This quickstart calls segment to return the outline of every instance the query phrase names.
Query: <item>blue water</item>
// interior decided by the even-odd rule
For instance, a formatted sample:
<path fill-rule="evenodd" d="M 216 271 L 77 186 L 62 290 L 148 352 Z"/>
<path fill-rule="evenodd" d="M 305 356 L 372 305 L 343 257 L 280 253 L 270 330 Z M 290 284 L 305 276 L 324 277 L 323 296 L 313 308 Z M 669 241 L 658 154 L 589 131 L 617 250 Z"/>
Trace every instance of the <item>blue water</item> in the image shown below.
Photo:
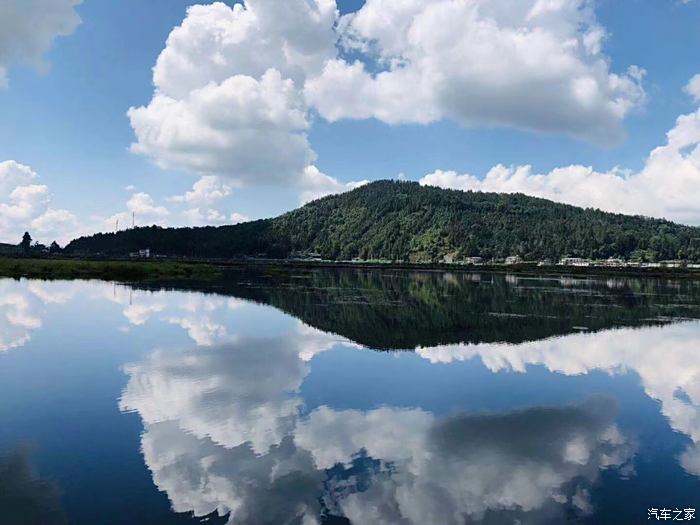
<path fill-rule="evenodd" d="M 693 509 L 700 506 L 700 322 L 695 319 L 700 295 L 693 284 L 649 281 L 519 279 L 511 277 L 397 273 L 388 275 L 227 275 L 225 282 L 190 284 L 179 289 L 129 286 L 97 281 L 0 281 L 0 524 L 163 524 L 178 523 L 288 524 L 648 523 L 649 509 Z"/>

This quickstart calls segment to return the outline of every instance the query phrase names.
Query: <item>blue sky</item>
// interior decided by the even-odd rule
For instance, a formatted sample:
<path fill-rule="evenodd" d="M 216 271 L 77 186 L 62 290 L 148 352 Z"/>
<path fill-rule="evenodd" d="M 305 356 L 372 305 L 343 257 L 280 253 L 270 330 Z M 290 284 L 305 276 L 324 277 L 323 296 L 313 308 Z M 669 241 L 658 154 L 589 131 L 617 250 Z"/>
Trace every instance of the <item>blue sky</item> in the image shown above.
<path fill-rule="evenodd" d="M 170 50 L 158 90 L 176 105 L 157 107 L 153 69 L 171 31 L 185 21 L 190 3 L 178 0 L 84 0 L 49 0 L 56 11 L 45 16 L 46 2 L 4 0 L 10 13 L 0 25 L 0 68 L 8 83 L 0 92 L 0 241 L 16 242 L 18 232 L 30 229 L 43 242 L 112 227 L 118 217 L 124 224 L 135 210 L 138 221 L 172 225 L 221 223 L 276 215 L 316 196 L 348 189 L 364 181 L 400 177 L 446 187 L 495 191 L 519 191 L 574 204 L 625 212 L 657 215 L 696 225 L 700 219 L 700 175 L 699 86 L 695 100 L 689 82 L 700 70 L 700 2 L 668 0 L 527 0 L 529 13 L 499 13 L 499 0 L 484 8 L 481 0 L 437 0 L 432 3 L 338 1 L 340 24 L 330 0 L 291 0 L 283 13 L 267 0 L 250 0 L 245 7 L 260 25 L 234 46 L 209 39 L 218 21 L 234 34 L 241 21 L 203 6 L 199 17 Z M 596 88 L 572 99 L 570 87 L 582 76 Z M 665 136 L 685 114 L 682 143 L 671 144 Z M 223 59 L 196 70 L 181 66 L 183 60 L 203 61 L 222 55 Z M 527 51 L 512 43 L 513 35 L 548 36 L 525 43 Z M 454 22 L 430 27 L 442 7 Z M 282 44 L 305 56 L 279 59 Z M 212 85 L 205 102 L 195 103 L 193 93 Z M 503 67 L 493 65 L 494 49 L 503 54 Z M 262 76 L 267 67 L 279 72 L 278 79 Z M 126 115 L 130 107 L 144 109 L 135 119 Z M 30 186 L 46 186 L 43 191 L 12 191 Z M 553 50 L 561 51 L 561 60 L 548 62 Z M 268 119 L 271 108 L 282 112 Z M 239 81 L 245 74 L 254 84 Z M 208 147 L 221 138 L 221 147 Z M 651 157 L 656 147 L 667 148 Z"/>

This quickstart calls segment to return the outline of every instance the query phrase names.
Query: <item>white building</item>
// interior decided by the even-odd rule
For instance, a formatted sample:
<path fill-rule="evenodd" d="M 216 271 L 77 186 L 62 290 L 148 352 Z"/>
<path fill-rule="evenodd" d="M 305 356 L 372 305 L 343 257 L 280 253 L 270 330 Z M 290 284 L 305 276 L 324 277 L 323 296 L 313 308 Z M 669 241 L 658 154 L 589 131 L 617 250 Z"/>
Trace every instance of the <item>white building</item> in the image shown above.
<path fill-rule="evenodd" d="M 669 268 L 680 268 L 684 266 L 686 262 L 679 260 L 668 260 L 666 261 L 661 261 L 660 263 L 662 267 Z"/>
<path fill-rule="evenodd" d="M 566 266 L 573 266 L 586 267 L 591 265 L 591 260 L 587 259 L 575 257 L 566 257 L 561 259 L 560 264 Z"/>
<path fill-rule="evenodd" d="M 605 266 L 612 267 L 621 267 L 626 265 L 626 263 L 623 259 L 610 257 L 605 262 Z"/>

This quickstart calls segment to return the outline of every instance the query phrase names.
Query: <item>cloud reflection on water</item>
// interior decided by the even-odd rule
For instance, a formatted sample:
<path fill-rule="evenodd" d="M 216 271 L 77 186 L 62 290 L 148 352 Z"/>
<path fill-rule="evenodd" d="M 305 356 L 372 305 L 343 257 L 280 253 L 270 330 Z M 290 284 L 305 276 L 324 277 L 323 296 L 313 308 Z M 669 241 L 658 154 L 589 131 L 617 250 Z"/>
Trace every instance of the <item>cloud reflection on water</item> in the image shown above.
<path fill-rule="evenodd" d="M 138 412 L 145 423 L 141 449 L 157 486 L 168 494 L 175 510 L 203 516 L 217 510 L 220 515 L 231 513 L 231 524 L 317 522 L 326 514 L 345 515 L 355 523 L 462 523 L 504 513 L 514 519 L 541 515 L 553 520 L 567 512 L 587 513 L 590 509 L 589 490 L 604 468 L 618 468 L 627 474 L 635 446 L 614 424 L 616 410 L 612 400 L 598 399 L 579 405 L 483 415 L 461 415 L 443 419 L 423 410 L 385 407 L 367 411 L 337 410 L 323 406 L 302 417 L 303 401 L 297 392 L 310 370 L 308 360 L 321 349 L 331 349 L 338 339 L 315 331 L 310 344 L 308 327 L 302 326 L 280 338 L 238 338 L 219 346 L 179 351 L 156 351 L 143 362 L 126 367 L 129 380 L 120 404 L 121 408 Z"/>
<path fill-rule="evenodd" d="M 41 327 L 48 308 L 83 298 L 116 303 L 132 330 L 146 330 L 155 323 L 179 325 L 198 347 L 180 350 L 161 349 L 124 368 L 129 378 L 120 408 L 138 412 L 144 422 L 143 453 L 157 486 L 170 496 L 174 509 L 203 516 L 215 511 L 232 514 L 232 523 L 256 523 L 264 517 L 279 523 L 294 515 L 312 523 L 328 513 L 345 515 L 360 523 L 462 523 L 465 519 L 490 521 L 498 516 L 527 521 L 555 520 L 565 512 L 586 513 L 591 507 L 589 492 L 602 470 L 611 468 L 628 475 L 635 444 L 615 426 L 612 402 L 599 400 L 580 405 L 487 415 L 462 414 L 445 420 L 418 408 L 383 407 L 366 411 L 321 407 L 307 414 L 300 391 L 315 356 L 350 341 L 286 318 L 287 333 L 264 337 L 234 336 L 241 331 L 241 300 L 224 296 L 187 292 L 133 290 L 103 282 L 53 282 L 0 280 L 0 352 L 21 346 Z M 484 343 L 418 347 L 415 354 L 437 366 L 456 361 L 479 360 L 492 372 L 524 373 L 534 365 L 567 376 L 603 371 L 610 374 L 636 373 L 647 396 L 660 402 L 661 410 L 673 429 L 688 436 L 691 442 L 677 460 L 688 473 L 700 475 L 700 323 L 688 321 L 660 326 L 604 330 L 514 344 Z"/>
<path fill-rule="evenodd" d="M 505 370 L 524 373 L 529 366 L 543 366 L 555 374 L 578 375 L 601 371 L 611 374 L 633 373 L 639 376 L 641 384 L 648 396 L 660 402 L 662 414 L 667 418 L 673 429 L 688 436 L 693 441 L 681 457 L 681 464 L 689 473 L 700 476 L 700 322 L 688 321 L 664 326 L 631 329 L 623 328 L 593 333 L 584 333 L 513 345 L 497 344 L 455 345 L 415 349 L 419 355 L 434 364 L 480 359 L 486 367 L 494 373 Z"/>
<path fill-rule="evenodd" d="M 24 346 L 31 338 L 31 334 L 42 327 L 42 318 L 47 304 L 63 304 L 71 300 L 73 296 L 73 288 L 65 283 L 52 283 L 41 281 L 20 281 L 5 279 L 0 279 L 0 353 Z"/>

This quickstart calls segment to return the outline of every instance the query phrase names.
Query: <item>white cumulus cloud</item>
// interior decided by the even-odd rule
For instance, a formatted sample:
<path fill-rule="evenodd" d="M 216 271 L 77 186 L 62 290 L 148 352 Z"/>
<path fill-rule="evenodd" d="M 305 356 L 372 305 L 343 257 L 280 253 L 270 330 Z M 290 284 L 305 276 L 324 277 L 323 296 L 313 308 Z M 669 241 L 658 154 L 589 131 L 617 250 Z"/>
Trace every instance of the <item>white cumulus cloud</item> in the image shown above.
<path fill-rule="evenodd" d="M 230 7 L 220 2 L 191 7 L 182 23 L 171 32 L 153 70 L 154 94 L 149 104 L 128 111 L 137 138 L 131 150 L 148 157 L 162 167 L 221 177 L 236 185 L 281 184 L 299 188 L 302 201 L 359 184 L 341 182 L 319 173 L 313 165 L 315 155 L 306 136 L 312 121 L 308 113 L 315 108 L 328 119 L 375 117 L 387 122 L 429 122 L 450 117 L 467 124 L 499 124 L 537 130 L 558 131 L 600 140 L 620 135 L 622 120 L 629 111 L 643 101 L 642 70 L 631 66 L 625 73 L 613 73 L 601 48 L 607 33 L 596 21 L 591 5 L 582 0 L 556 2 L 528 1 L 513 10 L 505 2 L 455 1 L 422 2 L 370 1 L 355 13 L 339 20 L 335 0 L 295 0 L 282 4 L 268 0 L 250 0 Z M 362 57 L 364 62 L 348 63 L 336 43 Z M 369 62 L 381 72 L 370 72 Z"/>
<path fill-rule="evenodd" d="M 183 22 L 171 32 L 154 68 L 154 83 L 158 92 L 176 99 L 184 99 L 192 92 L 205 86 L 211 82 L 219 84 L 236 75 L 244 75 L 259 79 L 271 68 L 276 69 L 285 78 L 290 78 L 297 84 L 303 82 L 306 74 L 320 70 L 325 60 L 334 56 L 335 37 L 333 29 L 337 14 L 334 0 L 290 0 L 282 3 L 275 0 L 248 0 L 230 7 L 222 2 L 190 7 Z"/>
<path fill-rule="evenodd" d="M 334 0 L 295 0 L 282 3 L 270 0 L 248 0 L 230 7 L 221 2 L 190 7 L 182 24 L 171 32 L 154 68 L 155 93 L 147 106 L 129 109 L 129 117 L 137 138 L 131 150 L 149 157 L 162 167 L 224 177 L 237 184 L 279 184 L 294 185 L 315 156 L 309 144 L 306 133 L 310 125 L 302 90 L 306 75 L 319 71 L 326 60 L 334 55 L 334 25 L 337 13 Z"/>
<path fill-rule="evenodd" d="M 126 203 L 126 211 L 117 213 L 103 220 L 103 226 L 109 230 L 116 227 L 118 220 L 119 228 L 121 229 L 129 227 L 133 224 L 141 226 L 149 226 L 155 224 L 162 225 L 166 225 L 171 213 L 165 206 L 157 205 L 150 194 L 143 192 L 132 193 L 132 195 Z"/>
<path fill-rule="evenodd" d="M 308 137 L 315 111 L 328 120 L 374 118 L 390 124 L 434 122 L 448 118 L 466 125 L 504 126 L 536 131 L 562 133 L 598 142 L 610 142 L 622 138 L 624 117 L 645 103 L 644 70 L 634 65 L 614 65 L 604 49 L 608 31 L 598 22 L 591 0 L 525 0 L 516 4 L 503 0 L 368 0 L 358 11 L 339 17 L 335 0 L 247 0 L 231 7 L 221 2 L 190 7 L 182 23 L 173 29 L 153 69 L 154 94 L 147 105 L 130 108 L 128 113 L 136 138 L 131 151 L 146 156 L 162 168 L 187 171 L 201 177 L 188 193 L 171 197 L 170 202 L 190 204 L 180 215 L 189 224 L 224 223 L 227 214 L 210 203 L 237 186 L 276 184 L 298 189 L 301 203 L 332 193 L 345 191 L 365 182 L 342 182 L 319 171 Z M 574 204 L 624 212 L 664 216 L 686 222 L 700 222 L 696 208 L 697 114 L 681 116 L 666 145 L 651 153 L 641 174 L 617 169 L 601 172 L 585 166 L 567 166 L 539 175 L 527 166 L 510 167 L 496 166 L 484 179 L 440 170 L 423 178 L 424 184 L 493 191 L 519 191 Z M 685 89 L 693 98 L 699 90 L 697 76 Z"/>
<path fill-rule="evenodd" d="M 186 225 L 191 226 L 200 226 L 220 224 L 227 223 L 228 221 L 227 217 L 221 212 L 215 209 L 208 209 L 193 208 L 185 210 L 182 214 Z"/>
<path fill-rule="evenodd" d="M 41 68 L 45 67 L 43 56 L 50 47 L 56 37 L 70 35 L 82 21 L 74 9 L 83 0 L 3 0 L 0 4 L 0 88 L 7 86 L 8 82 L 7 71 L 9 66 L 16 63 Z"/>
<path fill-rule="evenodd" d="M 70 240 L 79 228 L 78 218 L 67 210 L 51 208 L 51 198 L 48 186 L 36 183 L 39 176 L 28 166 L 11 160 L 0 162 L 0 242 L 19 243 L 24 231 L 29 231 L 35 239 L 46 243 L 56 240 L 63 242 Z"/>
<path fill-rule="evenodd" d="M 125 210 L 100 220 L 102 227 L 110 231 L 118 225 L 119 229 L 130 228 L 133 222 L 136 226 L 191 227 L 213 225 L 234 224 L 250 220 L 249 216 L 236 212 L 227 212 L 213 207 L 231 194 L 231 188 L 215 176 L 205 176 L 195 183 L 191 190 L 183 194 L 165 198 L 165 204 L 158 203 L 150 194 L 143 192 L 133 193 L 124 205 Z"/>
<path fill-rule="evenodd" d="M 193 184 L 192 189 L 183 194 L 170 197 L 165 200 L 174 203 L 180 203 L 193 206 L 182 212 L 186 224 L 190 226 L 200 226 L 218 224 L 242 222 L 240 214 L 233 213 L 230 219 L 221 211 L 212 207 L 221 200 L 231 195 L 233 189 L 222 178 L 210 175 L 201 177 L 198 181 Z"/>
<path fill-rule="evenodd" d="M 700 224 L 700 114 L 700 110 L 679 117 L 674 128 L 668 132 L 666 144 L 656 148 L 649 154 L 642 170 L 638 172 L 616 169 L 601 172 L 587 166 L 575 165 L 557 168 L 547 173 L 535 173 L 529 165 L 508 167 L 501 165 L 494 166 L 482 179 L 472 175 L 440 170 L 428 174 L 420 180 L 421 184 L 453 189 L 511 193 L 522 193 L 578 206 L 599 208 L 606 211 L 662 217 L 689 224 Z"/>
<path fill-rule="evenodd" d="M 224 182 L 219 178 L 215 176 L 205 176 L 193 184 L 192 190 L 188 191 L 184 194 L 171 197 L 168 199 L 172 202 L 179 202 L 201 204 L 210 204 L 231 194 L 231 187 Z"/>
<path fill-rule="evenodd" d="M 232 224 L 236 224 L 249 221 L 252 219 L 246 215 L 241 213 L 235 212 L 234 212 L 230 214 L 229 218 L 229 222 Z"/>
<path fill-rule="evenodd" d="M 368 180 L 356 181 L 348 183 L 340 183 L 337 179 L 323 173 L 315 166 L 311 165 L 305 169 L 299 184 L 300 190 L 300 203 L 303 204 L 327 195 L 341 193 L 354 189 L 368 183 Z"/>
<path fill-rule="evenodd" d="M 545 132 L 560 132 L 596 141 L 617 140 L 623 135 L 622 121 L 631 110 L 644 102 L 643 70 L 634 66 L 617 73 L 611 70 L 609 57 L 602 51 L 607 31 L 597 22 L 592 4 L 587 0 L 528 0 L 515 3 L 504 0 L 450 0 L 420 1 L 368 0 L 359 11 L 342 17 L 339 23 L 339 36 L 345 48 L 361 55 L 363 61 L 349 61 L 340 57 L 327 62 L 321 75 L 309 79 L 306 84 L 306 96 L 326 119 L 333 121 L 343 118 L 375 118 L 391 124 L 411 122 L 428 123 L 447 118 L 469 125 L 498 125 Z"/>
<path fill-rule="evenodd" d="M 194 90 L 183 99 L 176 99 L 158 92 L 147 107 L 131 108 L 128 113 L 138 141 L 132 145 L 132 151 L 149 156 L 162 168 L 180 169 L 198 173 L 226 176 L 240 183 L 287 183 L 302 171 L 314 158 L 305 133 L 308 123 L 303 103 L 292 81 L 281 77 L 279 71 L 271 68 L 258 79 L 243 75 L 234 75 L 218 84 L 213 82 Z"/>
<path fill-rule="evenodd" d="M 700 103 L 700 74 L 695 74 L 697 75 L 693 76 L 686 86 L 685 91 L 692 97 L 694 101 Z"/>

